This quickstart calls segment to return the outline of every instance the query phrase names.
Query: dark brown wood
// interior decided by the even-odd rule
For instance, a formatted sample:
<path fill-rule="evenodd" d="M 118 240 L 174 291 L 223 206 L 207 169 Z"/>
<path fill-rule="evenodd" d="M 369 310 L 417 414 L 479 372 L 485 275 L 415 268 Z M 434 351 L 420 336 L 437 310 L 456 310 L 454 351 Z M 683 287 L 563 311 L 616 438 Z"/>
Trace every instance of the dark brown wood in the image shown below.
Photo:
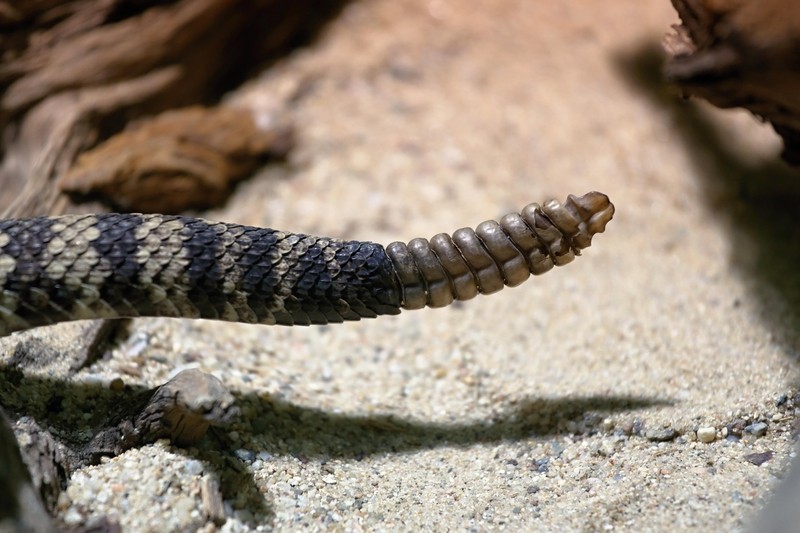
<path fill-rule="evenodd" d="M 31 478 L 27 466 L 23 461 L 15 436 L 4 413 L 0 410 L 0 531 L 16 532 L 20 531 L 36 531 L 47 532 L 54 531 L 52 524 Z M 48 471 L 55 464 L 51 461 L 46 460 L 37 463 L 33 468 L 42 468 Z M 29 442 L 28 446 L 35 446 L 39 443 Z M 42 449 L 49 450 L 46 445 Z"/>
<path fill-rule="evenodd" d="M 0 169 L 0 206 L 7 205 L 7 217 L 27 213 L 46 214 L 65 209 L 65 200 L 52 184 L 70 169 L 78 155 L 121 130 L 133 119 L 154 115 L 171 108 L 217 102 L 221 95 L 275 58 L 314 35 L 318 27 L 342 8 L 343 0 L 301 0 L 288 3 L 280 0 L 171 0 L 156 3 L 115 0 L 86 0 L 66 3 L 55 0 L 40 0 L 32 2 L 0 2 L 0 138 L 3 142 Z"/>
<path fill-rule="evenodd" d="M 165 384 L 152 391 L 146 391 L 122 403 L 118 411 L 110 415 L 104 423 L 104 428 L 79 452 L 82 460 L 89 463 L 99 462 L 100 458 L 115 456 L 129 449 L 166 438 L 177 445 L 187 447 L 197 444 L 205 435 L 210 427 L 224 426 L 239 414 L 234 398 L 218 378 L 195 369 L 189 369 L 179 373 Z"/>
<path fill-rule="evenodd" d="M 75 198 L 98 198 L 115 209 L 129 212 L 175 214 L 188 210 L 215 207 L 224 202 L 238 181 L 253 173 L 268 158 L 283 158 L 292 144 L 291 126 L 278 123 L 266 129 L 258 127 L 251 112 L 230 107 L 208 107 L 194 106 L 164 113 L 155 117 L 141 120 L 97 147 L 82 154 L 74 165 L 57 183 L 59 189 Z"/>
<path fill-rule="evenodd" d="M 783 0 L 744 1 L 738 0 L 671 0 L 683 23 L 664 39 L 664 46 L 669 56 L 665 68 L 666 75 L 679 86 L 686 95 L 701 97 L 721 108 L 743 107 L 771 123 L 784 142 L 783 158 L 792 165 L 800 166 L 800 42 L 800 3 Z"/>

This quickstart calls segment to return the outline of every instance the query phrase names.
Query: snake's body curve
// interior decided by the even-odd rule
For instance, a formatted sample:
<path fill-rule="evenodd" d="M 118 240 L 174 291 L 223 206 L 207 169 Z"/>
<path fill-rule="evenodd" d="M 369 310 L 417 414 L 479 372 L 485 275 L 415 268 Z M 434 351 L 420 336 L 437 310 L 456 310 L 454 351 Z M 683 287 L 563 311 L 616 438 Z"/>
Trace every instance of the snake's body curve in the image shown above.
<path fill-rule="evenodd" d="M 479 225 L 475 231 L 466 228 L 431 238 L 384 246 L 368 242 L 338 240 L 178 216 L 129 214 L 72 215 L 0 221 L 0 336 L 35 327 L 69 320 L 154 316 L 215 319 L 248 323 L 292 325 L 325 324 L 398 313 L 402 308 L 439 307 L 524 281 L 530 273 L 537 274 L 569 261 L 591 242 L 592 235 L 603 231 L 615 208 L 602 193 L 590 193 L 579 198 L 571 195 L 563 205 L 551 200 L 542 207 L 533 203 L 518 213 Z"/>

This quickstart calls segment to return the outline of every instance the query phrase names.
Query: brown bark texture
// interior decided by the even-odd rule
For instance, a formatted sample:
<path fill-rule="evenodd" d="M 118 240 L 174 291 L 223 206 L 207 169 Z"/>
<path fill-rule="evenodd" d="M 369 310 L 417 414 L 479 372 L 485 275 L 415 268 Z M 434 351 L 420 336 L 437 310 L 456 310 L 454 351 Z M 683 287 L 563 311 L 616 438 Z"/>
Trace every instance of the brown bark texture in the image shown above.
<path fill-rule="evenodd" d="M 53 183 L 68 172 L 79 155 L 123 130 L 134 119 L 152 116 L 168 109 L 216 103 L 222 94 L 292 47 L 311 38 L 322 23 L 341 8 L 341 0 L 285 2 L 278 0 L 169 0 L 161 2 L 110 0 L 82 0 L 78 1 L 40 0 L 33 2 L 0 2 L 0 165 L 0 205 L 14 204 L 5 213 L 10 216 L 32 211 L 42 215 L 66 204 L 64 197 Z M 163 162 L 167 176 L 174 175 L 193 155 L 177 152 Z M 148 175 L 160 175 L 160 168 L 149 163 Z M 196 116 L 183 127 L 188 131 L 192 129 Z M 241 138 L 254 128 L 245 124 Z M 230 155 L 235 160 L 241 153 Z"/>
<path fill-rule="evenodd" d="M 669 57 L 665 69 L 666 76 L 678 85 L 685 94 L 700 97 L 721 108 L 742 107 L 771 123 L 784 142 L 783 158 L 794 167 L 800 165 L 800 50 L 800 3 L 792 0 L 671 0 L 683 23 L 674 27 L 674 32 L 665 36 L 664 45 Z"/>
<path fill-rule="evenodd" d="M 224 202 L 236 182 L 255 171 L 267 157 L 284 157 L 291 144 L 291 128 L 287 125 L 276 125 L 267 129 L 257 127 L 250 111 L 220 106 L 211 108 L 194 106 L 174 111 L 167 111 L 154 118 L 140 121 L 91 150 L 82 154 L 70 170 L 56 182 L 60 190 L 76 198 L 97 197 L 116 210 L 152 213 L 175 214 L 189 209 L 215 207 Z"/>

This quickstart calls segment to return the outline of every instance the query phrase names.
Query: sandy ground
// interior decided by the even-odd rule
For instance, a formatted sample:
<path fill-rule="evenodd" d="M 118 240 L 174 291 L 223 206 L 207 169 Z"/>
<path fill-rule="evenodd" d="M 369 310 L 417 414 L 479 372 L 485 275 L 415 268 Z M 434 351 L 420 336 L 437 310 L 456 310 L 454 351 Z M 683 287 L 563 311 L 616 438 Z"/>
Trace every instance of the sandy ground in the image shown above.
<path fill-rule="evenodd" d="M 60 509 L 73 524 L 107 513 L 118 517 L 126 531 L 212 531 L 218 528 L 203 515 L 202 480 L 220 476 L 227 484 L 224 531 L 274 530 L 395 531 L 438 530 L 645 531 L 742 529 L 762 505 L 790 460 L 800 345 L 799 237 L 788 216 L 786 171 L 776 160 L 780 147 L 771 131 L 744 113 L 719 111 L 680 101 L 658 81 L 659 38 L 677 18 L 667 1 L 570 2 L 403 0 L 371 0 L 350 5 L 313 46 L 298 52 L 230 98 L 266 119 L 281 95 L 297 90 L 292 110 L 300 140 L 288 166 L 271 166 L 240 187 L 227 206 L 204 216 L 301 232 L 389 243 L 452 230 L 519 209 L 527 203 L 596 189 L 607 193 L 617 205 L 617 217 L 581 259 L 522 285 L 445 310 L 422 310 L 373 321 L 323 328 L 271 328 L 195 321 L 139 320 L 129 340 L 81 376 L 94 381 L 122 375 L 126 381 L 153 387 L 186 366 L 197 366 L 220 377 L 235 393 L 245 416 L 225 434 L 226 448 L 212 437 L 200 449 L 180 450 L 159 442 L 75 473 Z M 760 466 L 753 464 L 764 451 L 774 455 Z M 134 361 L 142 376 L 129 375 Z"/>

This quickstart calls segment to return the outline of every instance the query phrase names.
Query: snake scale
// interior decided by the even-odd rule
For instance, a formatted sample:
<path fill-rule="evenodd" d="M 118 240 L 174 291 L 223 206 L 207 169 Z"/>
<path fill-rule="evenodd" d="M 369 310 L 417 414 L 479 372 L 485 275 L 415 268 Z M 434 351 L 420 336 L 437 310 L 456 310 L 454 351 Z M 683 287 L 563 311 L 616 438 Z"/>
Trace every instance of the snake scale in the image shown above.
<path fill-rule="evenodd" d="M 564 204 L 552 200 L 540 206 L 532 203 L 518 213 L 447 234 L 384 246 L 369 242 L 338 240 L 179 216 L 128 214 L 69 215 L 0 221 L 0 336 L 31 328 L 71 320 L 152 316 L 214 319 L 248 323 L 292 325 L 327 324 L 397 313 L 403 308 L 439 307 L 518 284 L 530 276 L 570 262 L 612 218 L 615 209 L 605 194 L 592 192 L 580 197 L 570 195 Z"/>

